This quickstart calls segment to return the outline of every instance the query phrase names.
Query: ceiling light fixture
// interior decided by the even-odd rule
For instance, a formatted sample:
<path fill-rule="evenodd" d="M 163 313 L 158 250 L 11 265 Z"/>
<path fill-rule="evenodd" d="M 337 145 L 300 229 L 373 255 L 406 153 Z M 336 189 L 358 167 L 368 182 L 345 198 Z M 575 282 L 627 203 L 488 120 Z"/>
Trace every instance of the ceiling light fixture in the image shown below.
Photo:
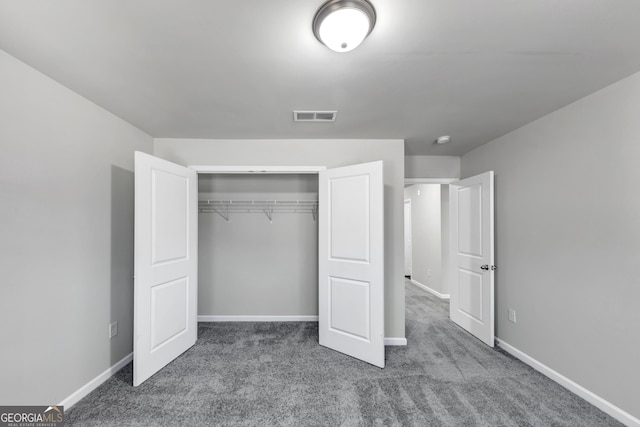
<path fill-rule="evenodd" d="M 316 38 L 330 49 L 337 52 L 347 52 L 356 48 L 373 30 L 376 20 L 376 13 L 374 7 L 366 0 L 329 0 L 322 5 L 316 13 L 313 22 L 313 31 Z"/>
<path fill-rule="evenodd" d="M 436 143 L 442 145 L 440 144 L 445 144 L 451 141 L 451 137 L 447 135 L 444 136 L 441 136 L 437 138 Z"/>

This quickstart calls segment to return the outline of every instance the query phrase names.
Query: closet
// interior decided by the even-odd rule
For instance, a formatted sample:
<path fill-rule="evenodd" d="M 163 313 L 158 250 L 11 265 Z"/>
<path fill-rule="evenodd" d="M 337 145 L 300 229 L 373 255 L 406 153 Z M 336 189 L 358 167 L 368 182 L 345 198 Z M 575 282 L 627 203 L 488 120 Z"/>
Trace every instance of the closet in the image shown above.
<path fill-rule="evenodd" d="M 197 342 L 197 321 L 236 320 L 278 320 L 279 315 L 295 320 L 318 318 L 319 344 L 384 368 L 384 190 L 382 161 L 326 169 L 321 166 L 284 167 L 287 176 L 280 176 L 281 167 L 260 167 L 260 174 L 252 175 L 247 167 L 232 167 L 235 176 L 226 176 L 229 167 L 179 165 L 144 153 L 135 152 L 134 336 L 134 362 L 133 383 L 136 387 Z"/>
<path fill-rule="evenodd" d="M 286 320 L 318 320 L 318 174 L 198 174 L 198 315 L 199 321 L 224 321 L 247 320 L 261 321 Z"/>

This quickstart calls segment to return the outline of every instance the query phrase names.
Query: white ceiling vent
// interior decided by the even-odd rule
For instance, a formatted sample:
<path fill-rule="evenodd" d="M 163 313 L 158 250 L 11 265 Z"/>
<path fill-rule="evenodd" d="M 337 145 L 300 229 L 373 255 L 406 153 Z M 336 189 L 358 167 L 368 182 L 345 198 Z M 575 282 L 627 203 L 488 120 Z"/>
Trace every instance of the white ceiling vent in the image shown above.
<path fill-rule="evenodd" d="M 335 122 L 337 111 L 293 111 L 294 115 L 294 122 Z"/>

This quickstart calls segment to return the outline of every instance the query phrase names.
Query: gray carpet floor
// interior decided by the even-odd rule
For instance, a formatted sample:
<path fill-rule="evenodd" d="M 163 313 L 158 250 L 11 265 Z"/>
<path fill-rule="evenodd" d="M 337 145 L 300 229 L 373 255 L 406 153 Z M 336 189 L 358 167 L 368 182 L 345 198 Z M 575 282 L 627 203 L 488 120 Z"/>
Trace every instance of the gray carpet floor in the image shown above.
<path fill-rule="evenodd" d="M 66 414 L 67 426 L 453 426 L 617 426 L 621 424 L 591 405 L 502 351 L 489 348 L 448 321 L 448 304 L 407 283 L 406 288 L 408 347 L 386 347 L 386 369 L 380 369 L 317 345 L 317 322 L 278 323 L 204 323 L 199 325 L 197 344 L 138 388 L 132 387 L 132 364 L 128 365 L 72 408 Z"/>

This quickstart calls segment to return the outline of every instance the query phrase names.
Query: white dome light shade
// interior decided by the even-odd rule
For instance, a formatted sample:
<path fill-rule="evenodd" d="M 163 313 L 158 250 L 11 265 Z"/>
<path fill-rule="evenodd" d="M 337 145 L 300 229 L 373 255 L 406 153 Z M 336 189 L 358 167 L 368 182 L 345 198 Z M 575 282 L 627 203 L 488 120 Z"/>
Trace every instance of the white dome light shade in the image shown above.
<path fill-rule="evenodd" d="M 362 43 L 362 42 L 372 30 L 376 20 L 375 11 L 371 4 L 364 0 L 330 0 L 321 7 L 316 14 L 313 24 L 313 28 L 316 38 L 332 50 L 338 52 L 347 52 L 352 50 Z"/>
<path fill-rule="evenodd" d="M 330 14 L 320 23 L 319 34 L 321 41 L 332 50 L 339 52 L 347 52 L 357 47 L 364 39 L 369 31 L 369 21 L 366 15 L 358 10 L 350 8 L 344 8 Z"/>

